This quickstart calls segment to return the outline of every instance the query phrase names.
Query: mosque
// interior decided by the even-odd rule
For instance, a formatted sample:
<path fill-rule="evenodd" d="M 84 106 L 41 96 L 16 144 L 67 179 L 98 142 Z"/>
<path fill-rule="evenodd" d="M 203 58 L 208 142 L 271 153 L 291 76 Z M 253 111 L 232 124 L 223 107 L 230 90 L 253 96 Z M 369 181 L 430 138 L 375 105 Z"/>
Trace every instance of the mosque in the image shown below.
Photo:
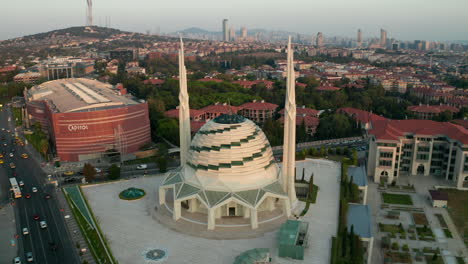
<path fill-rule="evenodd" d="M 288 44 L 287 85 L 285 112 L 283 163 L 281 169 L 276 162 L 270 144 L 264 133 L 254 122 L 239 115 L 222 115 L 206 123 L 196 134 L 192 139 L 190 133 L 189 98 L 187 90 L 187 80 L 184 62 L 184 51 L 182 40 L 179 52 L 179 79 L 180 85 L 179 102 L 180 150 L 181 166 L 175 171 L 168 173 L 159 189 L 159 202 L 162 206 L 166 203 L 167 196 L 171 197 L 172 209 L 172 217 L 175 222 L 180 219 L 183 211 L 205 215 L 208 231 L 216 228 L 216 219 L 224 217 L 242 217 L 250 220 L 251 229 L 258 229 L 261 213 L 279 209 L 283 216 L 289 217 L 297 200 L 295 192 L 295 144 L 296 124 L 295 79 L 293 63 L 293 53 L 290 40 Z"/>

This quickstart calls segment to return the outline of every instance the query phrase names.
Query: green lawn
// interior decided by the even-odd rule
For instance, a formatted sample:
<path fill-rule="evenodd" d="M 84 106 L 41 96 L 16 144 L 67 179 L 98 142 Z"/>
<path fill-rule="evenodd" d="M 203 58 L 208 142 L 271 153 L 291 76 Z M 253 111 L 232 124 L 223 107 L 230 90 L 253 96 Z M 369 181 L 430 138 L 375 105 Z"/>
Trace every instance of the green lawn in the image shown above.
<path fill-rule="evenodd" d="M 433 260 L 433 256 L 425 256 L 426 262 L 428 264 L 444 264 L 444 262 L 442 256 L 439 255 L 436 259 L 437 260 Z"/>
<path fill-rule="evenodd" d="M 427 228 L 421 227 L 417 227 L 416 229 L 418 236 L 420 239 L 421 240 L 426 240 L 424 239 L 431 241 L 434 237 L 434 235 L 430 227 L 425 227 Z"/>
<path fill-rule="evenodd" d="M 413 203 L 410 195 L 404 194 L 398 194 L 386 193 L 382 193 L 383 202 L 385 203 L 394 204 L 409 205 L 413 205 Z"/>
<path fill-rule="evenodd" d="M 453 237 L 452 234 L 449 229 L 443 229 L 444 232 L 446 237 L 448 238 L 452 238 Z"/>
<path fill-rule="evenodd" d="M 15 123 L 17 127 L 22 125 L 22 117 L 21 110 L 20 108 L 16 108 L 12 107 L 13 119 L 14 117 Z"/>
<path fill-rule="evenodd" d="M 465 238 L 465 243 L 468 247 L 468 191 L 464 191 L 451 189 L 445 189 L 444 191 L 448 193 L 448 211 L 450 215 L 452 220 L 457 228 L 457 232 L 458 231 L 462 238 Z"/>
<path fill-rule="evenodd" d="M 102 232 L 100 232 L 99 226 L 97 229 L 93 227 L 78 208 L 72 201 L 70 196 L 67 193 L 65 196 L 69 204 L 73 214 L 78 224 L 81 231 L 84 236 L 93 256 L 98 263 L 117 263 L 114 258 L 111 252 L 109 247 L 106 242 L 101 240 L 100 235 L 102 238 Z M 99 225 L 96 221 L 93 221 L 98 225 Z"/>
<path fill-rule="evenodd" d="M 402 226 L 401 228 L 399 225 L 389 224 L 385 224 L 379 223 L 379 228 L 381 232 L 398 233 L 402 233 L 405 231 Z"/>

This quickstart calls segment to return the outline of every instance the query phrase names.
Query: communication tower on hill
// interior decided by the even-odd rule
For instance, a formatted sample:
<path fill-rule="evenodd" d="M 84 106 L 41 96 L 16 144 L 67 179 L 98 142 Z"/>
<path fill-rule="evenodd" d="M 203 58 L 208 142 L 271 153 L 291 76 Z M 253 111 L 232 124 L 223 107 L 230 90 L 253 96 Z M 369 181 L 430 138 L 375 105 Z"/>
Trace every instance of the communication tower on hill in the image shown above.
<path fill-rule="evenodd" d="M 85 0 L 87 1 L 87 5 L 86 20 L 86 24 L 87 26 L 91 26 L 93 25 L 92 8 L 92 0 Z"/>

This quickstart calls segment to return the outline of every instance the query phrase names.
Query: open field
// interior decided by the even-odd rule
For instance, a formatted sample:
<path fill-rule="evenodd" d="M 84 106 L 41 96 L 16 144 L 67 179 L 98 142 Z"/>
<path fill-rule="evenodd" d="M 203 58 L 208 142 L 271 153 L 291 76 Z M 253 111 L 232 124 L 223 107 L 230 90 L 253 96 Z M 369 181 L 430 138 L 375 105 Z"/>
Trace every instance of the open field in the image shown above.
<path fill-rule="evenodd" d="M 447 189 L 445 190 L 448 194 L 448 211 L 462 239 L 464 239 L 465 245 L 468 245 L 468 191 L 464 191 L 451 189 Z"/>

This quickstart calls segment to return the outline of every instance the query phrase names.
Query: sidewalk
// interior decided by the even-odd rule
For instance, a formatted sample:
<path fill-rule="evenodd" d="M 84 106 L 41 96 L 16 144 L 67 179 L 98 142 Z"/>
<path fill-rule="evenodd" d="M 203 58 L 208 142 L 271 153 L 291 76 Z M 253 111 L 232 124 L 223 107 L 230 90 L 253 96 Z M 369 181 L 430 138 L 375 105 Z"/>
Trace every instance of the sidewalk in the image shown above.
<path fill-rule="evenodd" d="M 18 241 L 14 237 L 17 232 L 16 229 L 15 219 L 13 207 L 8 202 L 7 204 L 0 206 L 0 263 L 10 263 L 13 259 L 13 258 L 17 256 L 18 246 Z M 15 246 L 12 246 L 11 241 L 13 239 Z"/>

